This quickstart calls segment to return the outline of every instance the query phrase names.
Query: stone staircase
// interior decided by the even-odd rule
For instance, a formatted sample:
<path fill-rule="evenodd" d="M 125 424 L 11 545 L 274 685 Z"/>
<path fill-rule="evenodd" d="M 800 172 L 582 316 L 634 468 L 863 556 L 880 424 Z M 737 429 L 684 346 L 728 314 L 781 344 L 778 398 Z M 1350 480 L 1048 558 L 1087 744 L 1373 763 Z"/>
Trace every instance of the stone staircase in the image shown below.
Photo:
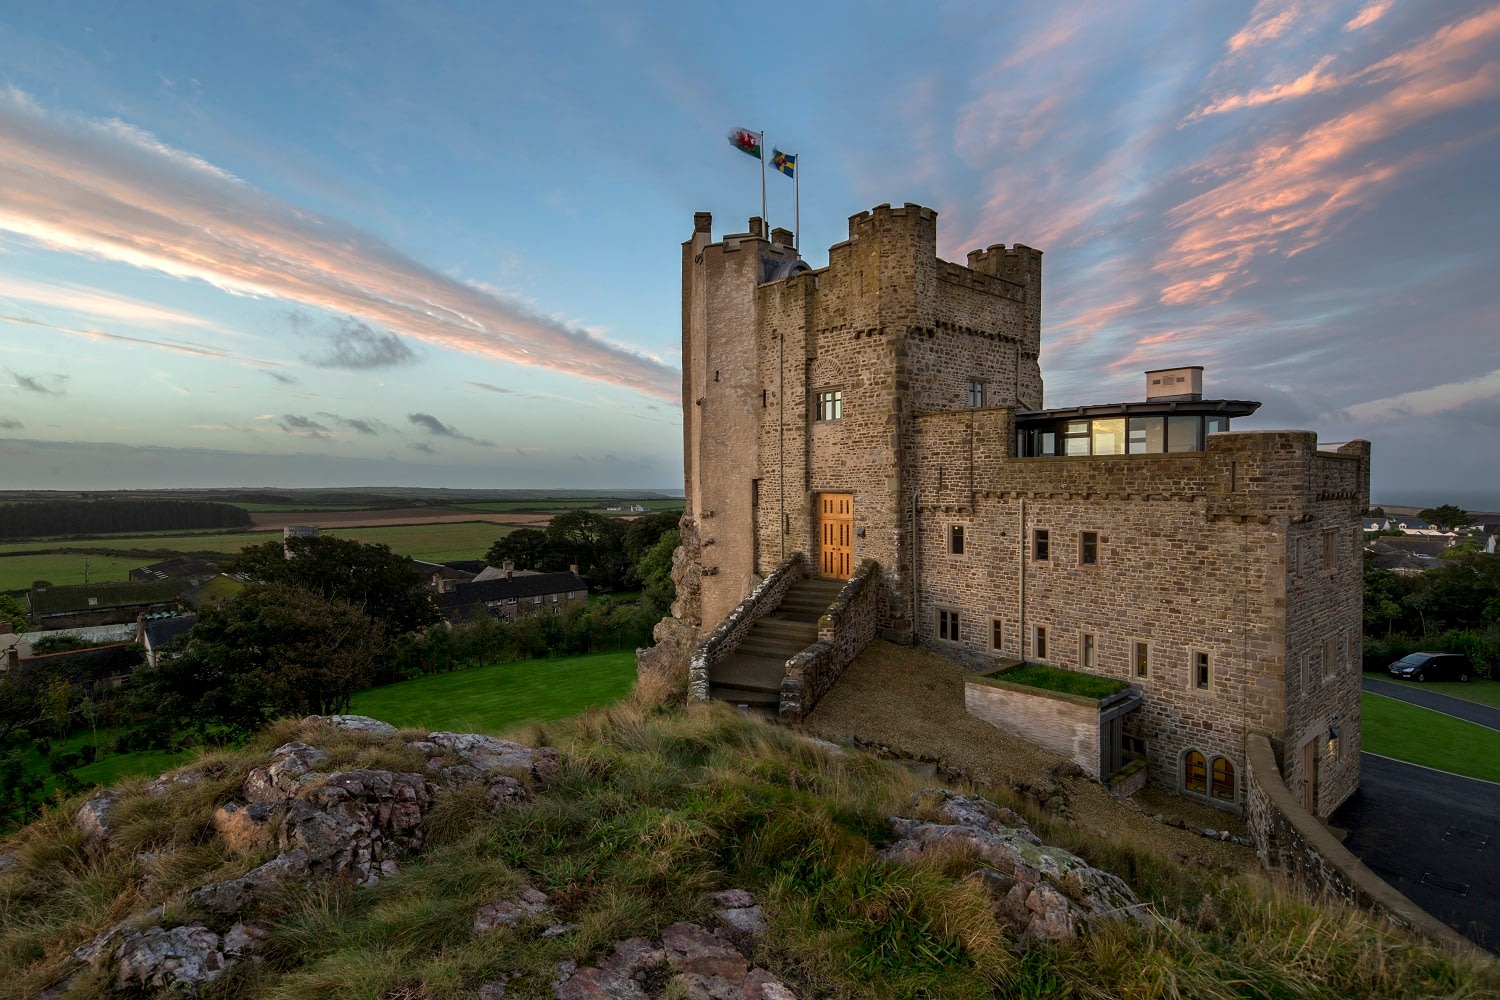
<path fill-rule="evenodd" d="M 817 640 L 819 620 L 842 589 L 846 581 L 811 577 L 793 583 L 776 609 L 753 624 L 731 655 L 711 668 L 709 696 L 774 716 L 778 713 L 781 685 L 787 661 Z"/>

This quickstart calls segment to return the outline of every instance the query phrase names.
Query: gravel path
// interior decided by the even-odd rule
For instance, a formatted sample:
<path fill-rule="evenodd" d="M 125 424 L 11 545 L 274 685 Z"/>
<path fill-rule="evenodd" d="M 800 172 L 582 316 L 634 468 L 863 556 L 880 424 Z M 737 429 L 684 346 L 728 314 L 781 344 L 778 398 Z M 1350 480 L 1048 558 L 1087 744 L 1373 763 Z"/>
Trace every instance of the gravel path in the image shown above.
<path fill-rule="evenodd" d="M 862 741 L 886 747 L 903 757 L 937 761 L 944 767 L 959 769 L 979 786 L 1028 787 L 1049 798 L 1055 788 L 1066 801 L 1070 821 L 1082 830 L 1110 839 L 1126 839 L 1142 843 L 1162 855 L 1228 873 L 1260 870 L 1252 848 L 1207 838 L 1195 831 L 1210 827 L 1243 838 L 1246 834 L 1241 817 L 1149 788 L 1135 794 L 1133 803 L 1111 797 L 1102 785 L 1085 777 L 1055 778 L 1052 770 L 1065 763 L 1062 757 L 1011 736 L 968 714 L 964 706 L 964 669 L 948 659 L 917 649 L 878 641 L 871 643 L 808 717 L 802 728 L 813 735 L 836 742 Z M 1179 817 L 1192 829 L 1179 829 L 1154 820 L 1156 814 Z"/>

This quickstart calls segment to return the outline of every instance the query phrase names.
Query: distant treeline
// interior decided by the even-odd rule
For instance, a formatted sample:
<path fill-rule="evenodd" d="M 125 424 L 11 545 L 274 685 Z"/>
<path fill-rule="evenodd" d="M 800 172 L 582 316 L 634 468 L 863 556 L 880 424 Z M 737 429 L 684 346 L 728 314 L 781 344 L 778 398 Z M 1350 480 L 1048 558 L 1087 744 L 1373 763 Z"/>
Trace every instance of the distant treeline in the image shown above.
<path fill-rule="evenodd" d="M 0 539 L 21 539 L 37 537 L 198 529 L 220 529 L 250 527 L 251 515 L 242 508 L 223 503 L 173 500 L 47 500 L 0 505 Z"/>

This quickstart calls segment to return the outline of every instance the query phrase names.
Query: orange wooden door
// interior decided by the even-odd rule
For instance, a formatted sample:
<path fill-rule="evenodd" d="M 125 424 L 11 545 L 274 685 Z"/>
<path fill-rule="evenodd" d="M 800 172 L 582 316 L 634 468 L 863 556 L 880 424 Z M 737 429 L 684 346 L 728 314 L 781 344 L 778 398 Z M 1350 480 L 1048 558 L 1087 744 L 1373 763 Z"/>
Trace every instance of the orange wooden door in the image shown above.
<path fill-rule="evenodd" d="M 853 494 L 819 493 L 819 576 L 848 580 L 852 574 L 853 504 Z"/>

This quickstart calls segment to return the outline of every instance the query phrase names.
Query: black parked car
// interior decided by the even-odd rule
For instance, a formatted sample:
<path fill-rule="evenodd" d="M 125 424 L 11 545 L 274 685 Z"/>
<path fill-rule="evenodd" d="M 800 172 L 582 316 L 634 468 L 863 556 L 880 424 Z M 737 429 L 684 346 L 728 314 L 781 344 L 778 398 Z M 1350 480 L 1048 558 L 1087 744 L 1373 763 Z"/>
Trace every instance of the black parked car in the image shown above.
<path fill-rule="evenodd" d="M 1467 682 L 1473 674 L 1472 665 L 1465 655 L 1417 651 L 1389 665 L 1389 672 L 1394 676 L 1417 681 L 1432 680 L 1455 680 Z"/>

